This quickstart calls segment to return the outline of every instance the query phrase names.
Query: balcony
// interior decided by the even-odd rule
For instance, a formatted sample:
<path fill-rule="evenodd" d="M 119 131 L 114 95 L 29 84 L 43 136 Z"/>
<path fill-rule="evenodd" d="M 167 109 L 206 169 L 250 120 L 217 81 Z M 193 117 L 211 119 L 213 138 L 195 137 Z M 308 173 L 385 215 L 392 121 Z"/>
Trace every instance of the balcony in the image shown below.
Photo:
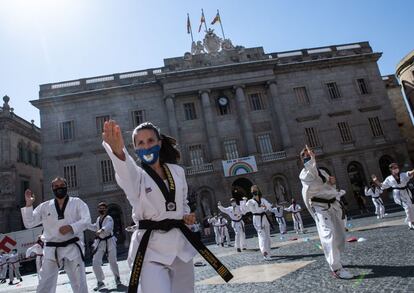
<path fill-rule="evenodd" d="M 185 167 L 187 177 L 188 176 L 200 174 L 209 173 L 214 171 L 213 164 L 211 163 L 205 163 L 207 164 L 198 165 L 187 167 Z"/>
<path fill-rule="evenodd" d="M 115 182 L 111 183 L 107 182 L 109 183 L 104 183 L 102 186 L 102 191 L 104 192 L 109 191 L 113 191 L 118 189 L 118 185 Z"/>
<path fill-rule="evenodd" d="M 263 154 L 261 156 L 262 162 L 274 161 L 283 159 L 287 157 L 285 151 L 278 151 L 280 152 L 275 152 Z"/>

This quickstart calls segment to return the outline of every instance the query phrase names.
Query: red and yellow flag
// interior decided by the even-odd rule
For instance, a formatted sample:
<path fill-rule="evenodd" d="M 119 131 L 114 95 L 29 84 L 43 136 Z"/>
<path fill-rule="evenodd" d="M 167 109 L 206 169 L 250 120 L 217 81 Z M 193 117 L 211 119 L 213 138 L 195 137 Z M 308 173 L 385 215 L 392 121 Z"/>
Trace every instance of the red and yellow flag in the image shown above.
<path fill-rule="evenodd" d="M 202 13 L 199 27 L 198 32 L 202 31 L 201 30 L 202 24 L 205 23 L 205 18 L 203 10 Z"/>
<path fill-rule="evenodd" d="M 217 21 L 220 22 L 221 22 L 220 16 L 218 11 L 215 17 L 211 23 L 211 25 L 214 25 Z"/>

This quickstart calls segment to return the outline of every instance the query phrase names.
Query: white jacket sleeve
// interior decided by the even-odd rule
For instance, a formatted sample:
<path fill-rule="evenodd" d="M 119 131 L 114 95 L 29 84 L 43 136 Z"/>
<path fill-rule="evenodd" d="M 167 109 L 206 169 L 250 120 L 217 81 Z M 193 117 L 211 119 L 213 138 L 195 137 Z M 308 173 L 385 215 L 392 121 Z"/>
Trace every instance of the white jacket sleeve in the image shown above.
<path fill-rule="evenodd" d="M 107 221 L 106 219 L 105 223 L 102 228 L 105 232 L 109 232 L 114 230 L 113 229 L 114 223 L 112 218 L 107 218 Z"/>
<path fill-rule="evenodd" d="M 77 199 L 77 212 L 80 219 L 74 223 L 70 224 L 73 230 L 74 234 L 77 234 L 82 232 L 86 230 L 91 223 L 91 219 L 89 209 L 85 202 L 84 203 L 81 199 Z"/>
<path fill-rule="evenodd" d="M 42 207 L 44 206 L 44 202 L 37 207 L 33 210 L 33 206 L 29 207 L 25 207 L 21 208 L 21 212 L 24 225 L 26 229 L 32 228 L 41 224 L 42 224 Z"/>
<path fill-rule="evenodd" d="M 218 205 L 218 209 L 222 212 L 228 215 L 230 214 L 229 209 L 230 208 L 226 208 L 220 205 Z"/>
<path fill-rule="evenodd" d="M 185 170 L 184 169 L 180 167 L 180 169 L 182 172 L 181 176 L 182 176 L 184 181 L 183 188 L 183 207 L 184 215 L 190 214 L 191 212 L 191 210 L 188 204 L 188 187 L 185 174 Z"/>

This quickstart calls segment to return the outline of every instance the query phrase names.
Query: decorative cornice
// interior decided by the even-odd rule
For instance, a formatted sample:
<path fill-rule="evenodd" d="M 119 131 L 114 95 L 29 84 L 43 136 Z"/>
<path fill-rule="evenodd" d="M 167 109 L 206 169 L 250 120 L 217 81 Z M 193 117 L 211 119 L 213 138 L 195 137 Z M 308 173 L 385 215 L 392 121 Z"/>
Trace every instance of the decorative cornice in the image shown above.
<path fill-rule="evenodd" d="M 350 110 L 346 110 L 342 111 L 328 113 L 329 118 L 330 117 L 335 117 L 340 116 L 349 115 L 353 112 Z"/>

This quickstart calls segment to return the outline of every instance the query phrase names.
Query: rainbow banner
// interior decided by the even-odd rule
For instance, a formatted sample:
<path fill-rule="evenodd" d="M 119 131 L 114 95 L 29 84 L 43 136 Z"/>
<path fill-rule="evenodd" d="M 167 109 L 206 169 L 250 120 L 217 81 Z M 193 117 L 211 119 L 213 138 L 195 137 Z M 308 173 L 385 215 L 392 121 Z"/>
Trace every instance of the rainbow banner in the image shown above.
<path fill-rule="evenodd" d="M 231 160 L 223 161 L 222 160 L 224 174 L 226 178 L 227 177 L 236 176 L 251 173 L 257 172 L 258 171 L 256 161 L 254 156 L 248 156 L 250 157 L 245 157 Z"/>

